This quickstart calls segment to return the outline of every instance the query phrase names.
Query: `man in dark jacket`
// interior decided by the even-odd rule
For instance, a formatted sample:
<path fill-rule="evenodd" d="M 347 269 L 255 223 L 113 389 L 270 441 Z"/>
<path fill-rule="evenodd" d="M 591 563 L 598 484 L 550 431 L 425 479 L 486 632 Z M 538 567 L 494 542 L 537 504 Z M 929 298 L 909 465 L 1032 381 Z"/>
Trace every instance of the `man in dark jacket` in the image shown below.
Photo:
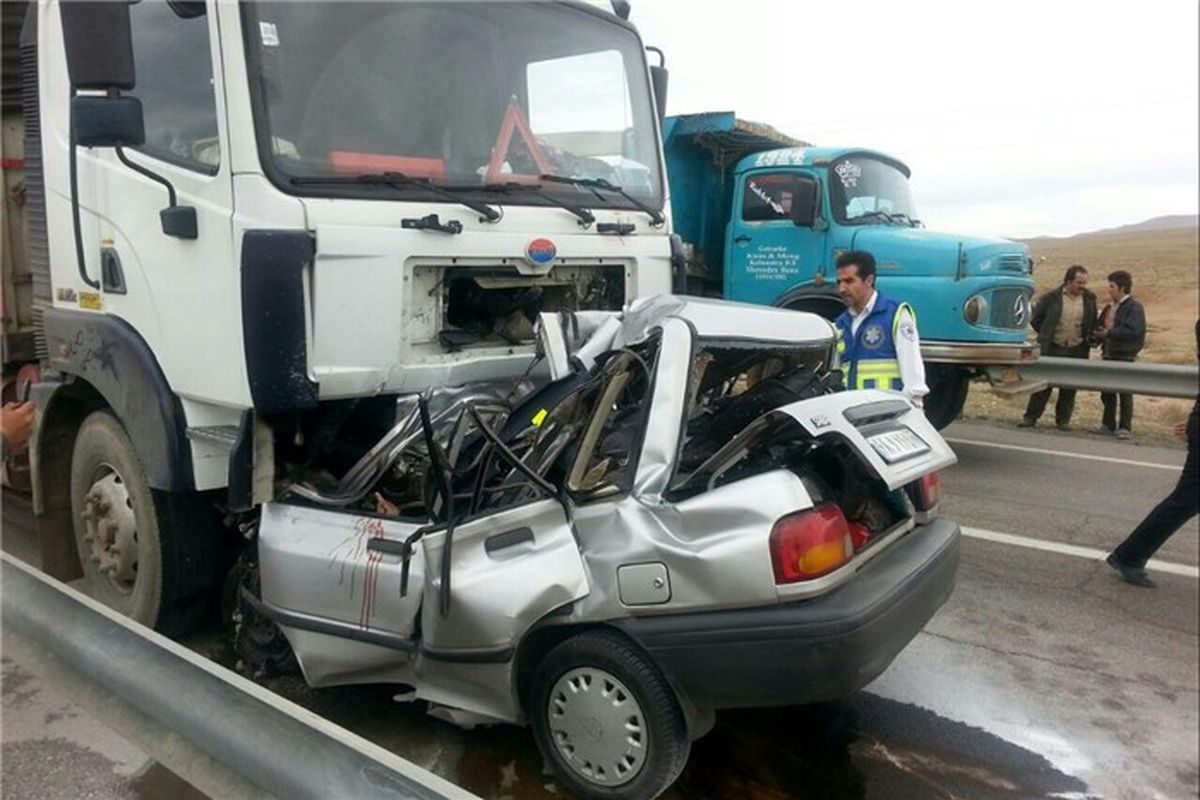
<path fill-rule="evenodd" d="M 1103 360 L 1133 362 L 1144 345 L 1146 329 L 1145 313 L 1142 305 L 1131 296 L 1132 280 L 1130 273 L 1122 270 L 1108 274 L 1108 292 L 1110 301 L 1101 314 L 1100 322 L 1094 338 L 1101 344 Z M 1122 393 L 1102 392 L 1103 422 L 1098 432 L 1112 434 L 1121 439 L 1130 438 L 1133 412 L 1133 393 Z"/>
<path fill-rule="evenodd" d="M 1066 270 L 1062 286 L 1045 294 L 1036 302 L 1031 321 L 1044 356 L 1088 359 L 1097 320 L 1097 305 L 1095 295 L 1085 288 L 1088 280 L 1088 271 L 1080 265 L 1074 265 Z M 1073 411 L 1076 393 L 1074 389 L 1059 388 L 1055 409 L 1056 425 L 1061 430 L 1068 430 Z M 1046 407 L 1052 386 L 1031 395 L 1020 427 L 1034 427 Z"/>
<path fill-rule="evenodd" d="M 1187 440 L 1187 455 L 1183 470 L 1173 491 L 1157 505 L 1135 529 L 1106 559 L 1107 563 L 1116 570 L 1122 579 L 1137 586 L 1152 588 L 1155 584 L 1146 574 L 1145 565 L 1157 550 L 1186 522 L 1200 512 L 1200 395 L 1186 422 L 1175 425 L 1175 435 Z M 1197 353 L 1200 358 L 1200 321 L 1196 322 Z"/>

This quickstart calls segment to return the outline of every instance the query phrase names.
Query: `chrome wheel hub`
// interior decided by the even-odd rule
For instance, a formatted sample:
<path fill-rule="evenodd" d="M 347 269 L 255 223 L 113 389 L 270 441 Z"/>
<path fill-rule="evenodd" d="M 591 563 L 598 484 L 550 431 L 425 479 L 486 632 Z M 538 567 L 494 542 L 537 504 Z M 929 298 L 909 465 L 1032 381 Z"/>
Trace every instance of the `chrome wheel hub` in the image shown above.
<path fill-rule="evenodd" d="M 85 496 L 82 514 L 86 532 L 83 537 L 91 563 L 120 591 L 127 594 L 132 590 L 137 577 L 138 555 L 138 542 L 136 519 L 125 483 L 119 474 L 110 465 L 101 465 L 96 478 Z"/>
<path fill-rule="evenodd" d="M 548 702 L 548 722 L 553 743 L 561 757 L 572 770 L 588 781 L 605 786 L 618 786 L 635 779 L 647 757 L 648 731 L 644 713 L 631 691 L 616 677 L 599 668 L 583 667 L 567 671 L 553 686 Z"/>

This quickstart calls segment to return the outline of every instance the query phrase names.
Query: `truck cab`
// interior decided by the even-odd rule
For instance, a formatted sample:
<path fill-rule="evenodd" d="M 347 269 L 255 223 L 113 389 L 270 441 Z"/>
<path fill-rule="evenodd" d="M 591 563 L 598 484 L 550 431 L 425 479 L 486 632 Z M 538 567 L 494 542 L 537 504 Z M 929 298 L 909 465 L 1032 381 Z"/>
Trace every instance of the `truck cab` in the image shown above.
<path fill-rule="evenodd" d="M 429 387 L 518 378 L 538 368 L 532 324 L 541 312 L 616 311 L 635 298 L 669 291 L 671 267 L 656 87 L 638 32 L 618 15 L 583 3 L 301 3 L 208 1 L 150 3 L 29 3 L 20 42 L 28 253 L 41 380 L 31 393 L 40 410 L 32 444 L 34 499 L 46 568 L 61 578 L 84 578 L 97 597 L 149 624 L 178 629 L 220 562 L 209 517 L 252 512 L 273 496 L 277 483 L 303 465 L 339 470 L 361 436 L 375 438 L 390 398 Z"/>
<path fill-rule="evenodd" d="M 671 117 L 664 128 L 676 229 L 691 246 L 686 291 L 815 312 L 832 319 L 845 308 L 835 292 L 837 255 L 848 250 L 868 250 L 877 257 L 879 292 L 911 304 L 916 313 L 931 389 L 926 411 L 937 425 L 947 425 L 961 410 L 969 376 L 990 371 L 997 383 L 1003 380 L 1002 369 L 1035 357 L 1037 348 L 1025 342 L 1033 289 L 1032 258 L 1023 243 L 933 231 L 923 225 L 911 193 L 908 166 L 890 155 L 864 148 L 814 147 L 763 126 L 736 120 L 731 113 Z"/>

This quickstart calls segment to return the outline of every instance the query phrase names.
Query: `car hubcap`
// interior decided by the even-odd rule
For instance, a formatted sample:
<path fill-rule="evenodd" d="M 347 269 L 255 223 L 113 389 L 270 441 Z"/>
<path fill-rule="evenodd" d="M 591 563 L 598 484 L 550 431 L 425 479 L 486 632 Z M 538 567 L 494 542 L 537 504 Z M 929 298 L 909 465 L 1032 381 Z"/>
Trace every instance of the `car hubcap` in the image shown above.
<path fill-rule="evenodd" d="M 635 779 L 647 757 L 648 732 L 643 711 L 631 691 L 618 679 L 606 671 L 588 666 L 567 671 L 554 685 L 548 700 L 548 720 L 551 736 L 558 753 L 574 772 L 591 782 L 606 786 L 617 786 Z"/>
<path fill-rule="evenodd" d="M 117 471 L 105 463 L 99 467 L 97 476 L 85 496 L 82 516 L 85 526 L 84 542 L 88 549 L 88 556 L 93 566 L 124 594 L 131 592 L 136 581 L 138 561 L 138 541 L 135 516 L 125 482 Z"/>

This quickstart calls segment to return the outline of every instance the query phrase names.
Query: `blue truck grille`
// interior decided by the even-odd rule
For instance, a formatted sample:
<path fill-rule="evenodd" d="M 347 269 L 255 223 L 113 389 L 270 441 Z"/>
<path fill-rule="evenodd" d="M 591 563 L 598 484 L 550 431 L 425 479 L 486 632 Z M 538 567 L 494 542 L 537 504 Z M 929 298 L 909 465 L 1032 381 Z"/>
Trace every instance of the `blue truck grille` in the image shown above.
<path fill-rule="evenodd" d="M 990 299 L 990 327 L 1008 329 L 1024 329 L 1028 323 L 1030 315 L 1029 296 L 1029 291 L 1021 288 L 1002 288 L 992 291 Z"/>

